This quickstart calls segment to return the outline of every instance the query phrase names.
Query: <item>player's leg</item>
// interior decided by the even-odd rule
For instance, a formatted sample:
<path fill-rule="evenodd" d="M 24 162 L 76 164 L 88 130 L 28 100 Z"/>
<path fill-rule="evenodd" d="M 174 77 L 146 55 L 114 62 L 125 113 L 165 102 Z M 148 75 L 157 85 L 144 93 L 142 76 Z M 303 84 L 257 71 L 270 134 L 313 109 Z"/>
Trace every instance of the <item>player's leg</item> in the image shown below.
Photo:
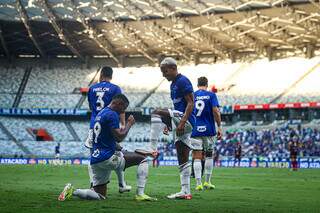
<path fill-rule="evenodd" d="M 125 162 L 123 163 L 116 169 L 115 170 L 116 176 L 117 174 L 119 189 L 119 193 L 130 192 L 132 188 L 132 187 L 126 184 L 125 179 L 125 171 L 124 173 L 125 167 Z M 124 159 L 123 152 L 120 151 L 116 153 L 119 155 L 122 155 L 123 160 Z"/>
<path fill-rule="evenodd" d="M 106 185 L 109 181 L 111 170 L 105 169 L 106 168 L 101 165 L 105 162 L 100 162 L 100 163 L 89 166 L 88 169 L 91 173 L 90 178 L 91 176 L 93 185 L 92 189 L 75 189 L 70 183 L 66 184 L 66 185 L 61 193 L 58 198 L 59 201 L 63 201 L 67 199 L 71 199 L 73 195 L 82 199 L 91 200 L 100 200 L 105 199 L 106 191 Z"/>
<path fill-rule="evenodd" d="M 203 185 L 205 189 L 214 189 L 215 187 L 211 182 L 212 175 L 213 169 L 213 146 L 215 142 L 215 138 L 213 137 L 204 137 L 203 140 L 203 144 L 205 156 L 205 162 L 204 171 L 205 181 Z"/>
<path fill-rule="evenodd" d="M 154 201 L 158 199 L 154 198 L 153 198 L 145 194 L 145 186 L 147 181 L 148 175 L 148 163 L 147 159 L 145 155 L 134 152 L 124 152 L 125 165 L 125 169 L 134 166 L 138 165 L 137 172 L 137 183 L 136 200 L 141 201 Z"/>
<path fill-rule="evenodd" d="M 91 155 L 93 151 L 92 147 L 93 137 L 93 129 L 89 129 L 87 137 L 85 143 L 85 147 L 88 148 L 90 156 L 91 156 Z M 88 172 L 90 184 L 90 188 L 94 187 L 93 186 L 92 170 L 91 167 L 90 162 L 88 165 Z"/>
<path fill-rule="evenodd" d="M 157 142 L 159 138 L 161 133 L 162 133 L 161 129 L 163 125 L 162 121 L 162 117 L 170 117 L 168 110 L 162 109 L 158 109 L 154 111 L 153 112 L 151 116 L 151 133 L 150 131 L 151 149 L 153 150 L 157 150 Z"/>
<path fill-rule="evenodd" d="M 120 168 L 124 163 L 124 159 L 122 155 L 118 155 L 118 151 L 117 153 L 113 155 L 108 159 L 104 161 L 94 164 L 91 165 L 92 173 L 93 185 L 93 189 L 98 195 L 103 197 L 104 198 L 106 197 L 107 191 L 107 185 L 110 181 L 111 171 Z"/>
<path fill-rule="evenodd" d="M 93 188 L 93 176 L 92 169 L 90 163 L 88 165 L 88 172 L 90 184 L 90 188 Z"/>
<path fill-rule="evenodd" d="M 202 165 L 203 153 L 202 149 L 203 149 L 202 143 L 202 139 L 200 138 L 190 138 L 193 149 L 192 152 L 193 166 L 194 176 L 196 180 L 196 187 L 195 189 L 199 191 L 199 190 L 203 190 L 202 181 L 201 182 L 202 174 Z"/>
<path fill-rule="evenodd" d="M 177 193 L 166 196 L 170 199 L 192 199 L 192 196 L 190 190 L 190 181 L 191 169 L 191 165 L 189 161 L 189 156 L 191 144 L 190 135 L 191 137 L 192 127 L 191 125 L 188 121 L 185 125 L 184 134 L 181 136 L 174 135 L 176 139 L 176 143 L 175 144 L 177 152 L 177 156 L 179 165 L 180 175 L 181 191 Z M 171 126 L 174 131 L 176 127 L 180 122 L 183 113 L 176 111 L 168 110 L 169 114 L 171 118 Z"/>
<path fill-rule="evenodd" d="M 293 171 L 297 171 L 297 163 L 296 156 L 294 155 L 292 155 L 291 159 L 292 165 L 292 169 Z"/>
<path fill-rule="evenodd" d="M 73 195 L 82 199 L 91 200 L 101 200 L 106 198 L 101 194 L 98 193 L 92 189 L 75 189 L 70 182 L 64 187 L 64 189 L 61 193 L 58 198 L 59 201 L 64 201 L 68 199 L 71 199 Z"/>
<path fill-rule="evenodd" d="M 181 141 L 178 141 L 175 143 L 176 147 L 178 160 L 179 166 L 180 175 L 181 191 L 177 193 L 166 196 L 170 199 L 190 199 L 192 198 L 190 188 L 191 165 L 189 161 L 189 157 L 190 149 L 185 143 Z"/>

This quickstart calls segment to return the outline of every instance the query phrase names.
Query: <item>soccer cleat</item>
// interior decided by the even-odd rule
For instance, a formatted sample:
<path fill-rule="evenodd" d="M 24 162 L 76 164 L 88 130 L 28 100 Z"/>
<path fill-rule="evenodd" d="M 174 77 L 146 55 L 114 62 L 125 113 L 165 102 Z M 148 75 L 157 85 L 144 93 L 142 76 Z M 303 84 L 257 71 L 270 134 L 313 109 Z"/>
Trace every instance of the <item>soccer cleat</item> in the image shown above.
<path fill-rule="evenodd" d="M 72 199 L 71 198 L 75 189 L 74 188 L 71 183 L 67 183 L 60 195 L 59 194 L 58 200 L 60 201 L 64 201 L 68 199 Z"/>
<path fill-rule="evenodd" d="M 126 185 L 122 187 L 119 187 L 119 193 L 130 192 L 132 188 L 130 185 Z"/>
<path fill-rule="evenodd" d="M 203 186 L 205 190 L 206 189 L 215 189 L 215 185 L 212 184 L 208 182 L 204 182 Z"/>
<path fill-rule="evenodd" d="M 168 199 L 181 199 L 190 200 L 192 199 L 192 195 L 191 194 L 187 194 L 182 192 L 177 192 L 179 193 L 172 194 L 167 196 Z"/>
<path fill-rule="evenodd" d="M 137 201 L 157 201 L 157 198 L 154 198 L 149 196 L 145 194 L 141 195 L 136 195 L 135 198 Z"/>
<path fill-rule="evenodd" d="M 200 191 L 202 191 L 204 188 L 202 184 L 201 184 L 197 186 L 196 186 L 195 190 Z"/>

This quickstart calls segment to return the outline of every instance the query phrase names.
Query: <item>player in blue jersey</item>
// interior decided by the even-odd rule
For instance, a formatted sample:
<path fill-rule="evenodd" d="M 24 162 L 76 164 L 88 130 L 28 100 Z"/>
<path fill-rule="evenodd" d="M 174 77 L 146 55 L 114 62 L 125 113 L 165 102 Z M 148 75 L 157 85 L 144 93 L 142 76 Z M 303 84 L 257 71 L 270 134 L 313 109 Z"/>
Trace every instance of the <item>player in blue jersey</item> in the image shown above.
<path fill-rule="evenodd" d="M 112 83 L 111 82 L 113 74 L 113 68 L 106 66 L 100 69 L 100 77 L 99 82 L 93 85 L 89 88 L 88 95 L 89 108 L 92 111 L 90 121 L 90 126 L 88 136 L 85 142 L 85 146 L 90 149 L 92 149 L 92 145 L 93 129 L 94 121 L 98 113 L 107 106 L 109 105 L 113 97 L 118 94 L 122 93 L 120 87 Z M 125 184 L 124 175 L 123 171 L 116 171 L 119 182 L 119 193 L 131 191 L 131 186 Z M 123 112 L 120 116 L 120 123 L 122 127 L 125 125 L 125 115 Z M 91 185 L 92 183 L 92 172 L 89 164 L 88 167 L 89 174 L 90 180 Z"/>
<path fill-rule="evenodd" d="M 217 97 L 215 93 L 207 91 L 208 85 L 208 79 L 205 77 L 199 77 L 198 80 L 198 90 L 194 93 L 195 99 L 195 104 L 196 122 L 192 132 L 192 140 L 194 165 L 194 173 L 196 181 L 196 190 L 210 189 L 214 189 L 215 187 L 211 182 L 211 178 L 213 167 L 213 146 L 216 139 L 221 139 L 222 135 L 221 122 L 221 118 L 219 109 L 219 105 Z M 202 174 L 202 165 L 201 161 L 205 156 L 204 174 L 205 172 L 205 181 L 203 185 L 201 180 Z M 217 132 L 215 124 L 218 127 Z"/>
<path fill-rule="evenodd" d="M 112 83 L 111 82 L 113 74 L 113 71 L 111 67 L 106 66 L 101 69 L 99 82 L 93 85 L 89 88 L 88 95 L 88 101 L 90 110 L 92 111 L 90 121 L 90 128 L 87 140 L 86 141 L 85 146 L 89 148 L 92 148 L 92 134 L 94 122 L 96 115 L 105 107 L 109 105 L 111 101 L 113 96 L 117 95 L 122 93 L 120 87 Z M 124 125 L 125 114 L 121 114 L 121 125 Z"/>
<path fill-rule="evenodd" d="M 166 124 L 166 134 L 168 129 L 174 131 L 176 149 L 180 172 L 181 191 L 177 193 L 166 196 L 170 199 L 191 199 L 192 197 L 190 190 L 190 176 L 191 170 L 189 161 L 190 145 L 190 138 L 193 126 L 195 122 L 194 107 L 193 87 L 188 78 L 178 73 L 176 61 L 173 58 L 167 57 L 160 64 L 160 68 L 163 75 L 167 80 L 172 82 L 170 87 L 171 93 L 171 97 L 174 106 L 174 110 L 166 109 L 158 109 L 153 112 L 151 118 L 151 148 L 156 151 L 157 147 L 157 141 L 161 132 L 158 130 L 162 128 L 162 123 Z"/>
<path fill-rule="evenodd" d="M 130 115 L 127 120 L 125 127 L 120 129 L 119 123 L 120 121 L 119 115 L 125 111 L 129 104 L 129 102 L 125 95 L 121 94 L 114 96 L 110 104 L 101 111 L 96 116 L 93 128 L 93 151 L 91 155 L 90 162 L 93 178 L 93 189 L 75 189 L 69 182 L 65 187 L 58 198 L 58 200 L 62 201 L 69 199 L 73 196 L 89 200 L 100 200 L 105 199 L 107 190 L 107 185 L 110 179 L 111 170 L 124 170 L 124 169 L 134 165 L 138 165 L 137 174 L 137 189 L 136 200 L 141 201 L 152 201 L 156 199 L 144 194 L 144 190 L 148 174 L 148 163 L 145 156 L 137 153 L 132 153 L 126 156 L 121 152 L 116 150 L 116 144 L 124 140 L 130 129 L 135 122 L 134 116 Z"/>

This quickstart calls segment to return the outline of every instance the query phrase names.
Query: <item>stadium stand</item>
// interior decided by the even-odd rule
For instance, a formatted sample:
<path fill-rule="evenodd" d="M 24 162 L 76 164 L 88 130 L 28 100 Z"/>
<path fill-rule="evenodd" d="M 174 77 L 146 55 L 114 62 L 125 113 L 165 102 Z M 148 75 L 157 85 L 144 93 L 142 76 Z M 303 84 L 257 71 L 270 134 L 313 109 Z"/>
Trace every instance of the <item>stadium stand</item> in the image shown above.
<path fill-rule="evenodd" d="M 208 76 L 209 84 L 214 85 L 218 88 L 218 94 L 221 105 L 248 104 L 261 104 L 270 103 L 273 99 L 284 91 L 316 65 L 320 63 L 320 57 L 315 57 L 312 59 L 299 58 L 293 57 L 269 62 L 267 59 L 257 60 L 249 64 L 223 64 L 211 65 L 183 66 L 178 69 L 192 81 L 194 88 L 196 88 L 197 78 L 201 76 Z M 298 87 L 289 94 L 295 94 L 295 99 L 290 96 L 286 96 L 276 102 L 281 103 L 288 101 L 291 102 L 301 102 L 311 100 L 319 100 L 319 92 L 318 85 L 314 87 L 309 86 L 312 90 L 305 92 L 301 89 L 309 83 L 319 75 L 319 67 L 304 78 L 299 84 Z M 171 107 L 171 102 L 169 98 L 169 83 L 164 81 L 150 98 L 145 101 L 143 106 L 160 107 Z M 164 100 L 161 102 L 158 100 Z"/>
<path fill-rule="evenodd" d="M 15 93 L 18 91 L 20 83 L 23 77 L 25 69 L 20 67 L 14 68 L 10 68 L 0 67 L 0 93 Z"/>
<path fill-rule="evenodd" d="M 8 137 L 2 129 L 0 127 L 0 140 L 8 140 L 9 138 Z"/>
<path fill-rule="evenodd" d="M 13 104 L 15 96 L 14 94 L 8 94 L 0 93 L 0 108 L 11 108 Z"/>
<path fill-rule="evenodd" d="M 297 102 L 316 101 L 320 99 L 319 86 L 314 79 L 319 77 L 320 68 L 318 67 L 310 73 L 307 73 L 311 68 L 320 63 L 320 57 L 315 57 L 311 59 L 293 57 L 291 58 L 276 60 L 270 62 L 266 59 L 256 60 L 250 63 L 220 63 L 209 65 L 202 64 L 195 66 L 182 66 L 178 69 L 191 80 L 195 89 L 198 76 L 208 76 L 210 86 L 213 85 L 218 89 L 218 94 L 221 105 L 247 104 L 258 104 L 269 103 L 282 92 L 291 87 L 293 83 L 300 79 L 300 81 L 278 100 L 277 103 L 288 102 Z M 86 87 L 95 75 L 97 67 L 89 69 L 64 68 L 46 69 L 34 66 L 32 70 L 20 103 L 18 107 L 25 108 L 75 108 L 81 97 L 79 93 L 79 88 Z M 164 80 L 161 73 L 157 67 L 142 67 L 138 68 L 114 68 L 115 72 L 113 82 L 119 85 L 131 101 L 130 108 L 132 109 L 140 104 L 144 107 L 171 107 L 171 102 L 169 98 L 169 93 L 170 83 Z M 23 74 L 23 68 L 12 69 L 13 70 L 2 69 L 0 74 L 7 81 L 0 80 L 0 93 L 2 93 L 0 107 L 11 107 Z M 87 101 L 84 101 L 81 108 L 88 109 Z M 255 81 L 251 80 L 253 77 Z"/>
<path fill-rule="evenodd" d="M 318 66 L 315 70 L 303 79 L 284 96 L 282 97 L 281 98 L 278 102 L 288 103 L 293 102 L 307 102 L 320 101 L 320 86 L 318 82 L 318 79 L 320 79 L 320 66 Z M 318 60 L 320 61 L 320 59 L 318 56 Z"/>
<path fill-rule="evenodd" d="M 19 156 L 25 154 L 13 141 L 8 140 L 4 140 L 0 139 L 0 147 L 1 145 L 0 154 L 2 156 Z"/>
<path fill-rule="evenodd" d="M 41 128 L 45 128 L 48 132 L 53 137 L 55 141 L 72 141 L 73 139 L 72 135 L 69 133 L 66 127 L 63 122 L 59 121 L 52 121 L 35 119 L 17 118 L 0 117 L 0 120 L 14 136 L 17 140 L 22 141 L 28 141 L 34 140 L 34 139 L 27 129 L 30 128 L 35 128 L 33 129 Z"/>
<path fill-rule="evenodd" d="M 24 94 L 19 105 L 20 108 L 75 108 L 75 107 L 79 100 L 81 96 L 82 95 L 76 94 L 28 94 Z"/>

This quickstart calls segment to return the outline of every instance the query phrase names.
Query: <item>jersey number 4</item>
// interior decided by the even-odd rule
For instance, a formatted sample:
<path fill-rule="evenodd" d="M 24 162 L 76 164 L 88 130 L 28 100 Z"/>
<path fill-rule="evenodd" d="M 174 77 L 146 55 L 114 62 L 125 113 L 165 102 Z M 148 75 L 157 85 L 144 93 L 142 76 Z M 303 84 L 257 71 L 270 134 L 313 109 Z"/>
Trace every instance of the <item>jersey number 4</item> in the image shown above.
<path fill-rule="evenodd" d="M 205 107 L 205 102 L 202 100 L 197 100 L 195 103 L 195 107 L 197 110 L 197 114 L 196 115 L 197 117 L 201 116 L 202 113 Z"/>

